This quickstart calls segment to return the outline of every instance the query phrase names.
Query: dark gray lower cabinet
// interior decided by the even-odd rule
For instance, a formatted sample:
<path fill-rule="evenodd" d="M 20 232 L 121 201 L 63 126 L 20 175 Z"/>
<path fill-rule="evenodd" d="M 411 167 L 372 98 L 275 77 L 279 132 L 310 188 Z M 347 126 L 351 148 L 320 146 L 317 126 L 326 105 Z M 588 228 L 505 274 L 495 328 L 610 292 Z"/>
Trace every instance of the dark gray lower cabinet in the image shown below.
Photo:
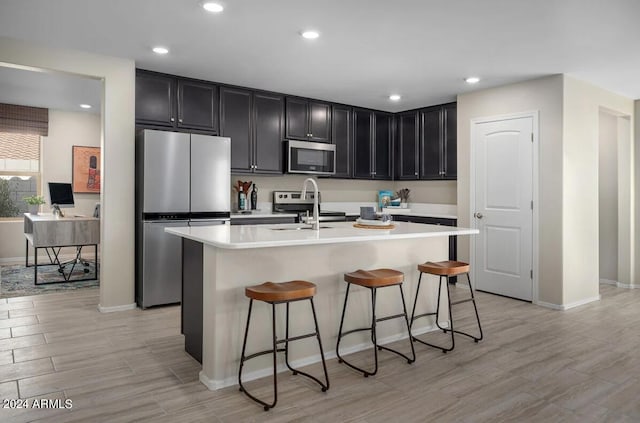
<path fill-rule="evenodd" d="M 203 245 L 202 243 L 183 238 L 182 241 L 182 292 L 181 315 L 181 331 L 185 338 L 185 351 L 195 358 L 198 362 L 202 363 L 203 312 Z"/>

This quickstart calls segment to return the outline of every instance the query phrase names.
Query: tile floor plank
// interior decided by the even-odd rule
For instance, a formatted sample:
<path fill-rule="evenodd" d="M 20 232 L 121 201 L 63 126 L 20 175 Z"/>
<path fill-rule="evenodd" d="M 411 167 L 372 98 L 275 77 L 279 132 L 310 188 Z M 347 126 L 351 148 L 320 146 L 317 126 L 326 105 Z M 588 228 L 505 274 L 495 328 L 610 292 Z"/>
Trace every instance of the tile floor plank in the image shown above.
<path fill-rule="evenodd" d="M 436 421 L 477 422 L 509 421 L 528 422 L 640 422 L 640 356 L 636 356 L 640 348 L 640 291 L 601 286 L 602 301 L 561 312 L 478 292 L 479 308 L 486 339 L 477 345 L 461 337 L 454 351 L 448 354 L 416 344 L 418 359 L 412 366 L 385 351 L 380 354 L 380 371 L 375 377 L 365 378 L 333 360 L 327 361 L 332 388 L 324 394 L 307 379 L 284 373 L 279 377 L 279 406 L 267 413 L 232 387 L 211 392 L 198 381 L 200 365 L 184 352 L 179 306 L 101 314 L 97 311 L 98 289 L 0 300 L 0 396 L 25 398 L 72 399 L 72 410 L 0 410 L 1 422 L 126 422 L 130 421 L 167 422 L 307 421 L 312 422 L 413 422 Z M 473 312 L 461 305 L 454 312 L 458 327 L 471 327 Z M 247 384 L 260 396 L 271 396 L 271 378 L 264 378 Z M 349 356 L 357 363 L 370 363 L 371 350 Z M 318 363 L 307 367 L 312 374 L 321 372 Z M 454 295 L 464 294 L 463 289 L 452 288 Z M 405 349 L 405 340 L 396 345 Z M 438 332 L 424 336 L 439 337 Z"/>

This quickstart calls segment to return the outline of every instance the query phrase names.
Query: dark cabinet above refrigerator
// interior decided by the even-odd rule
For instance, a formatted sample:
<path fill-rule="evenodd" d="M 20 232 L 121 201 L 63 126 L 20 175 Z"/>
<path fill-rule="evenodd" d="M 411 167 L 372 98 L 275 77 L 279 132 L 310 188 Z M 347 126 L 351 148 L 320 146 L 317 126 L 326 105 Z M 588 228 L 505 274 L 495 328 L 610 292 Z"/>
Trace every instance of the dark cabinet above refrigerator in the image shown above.
<path fill-rule="evenodd" d="M 136 76 L 136 124 L 145 127 L 164 127 L 176 130 L 196 131 L 213 135 L 218 135 L 218 86 L 212 83 L 182 78 L 137 69 Z"/>

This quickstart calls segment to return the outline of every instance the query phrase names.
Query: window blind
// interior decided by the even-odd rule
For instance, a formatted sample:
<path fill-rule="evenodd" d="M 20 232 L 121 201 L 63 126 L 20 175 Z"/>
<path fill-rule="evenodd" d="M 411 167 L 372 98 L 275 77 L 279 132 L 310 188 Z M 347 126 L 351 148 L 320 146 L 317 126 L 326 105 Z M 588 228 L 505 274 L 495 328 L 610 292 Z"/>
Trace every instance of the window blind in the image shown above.
<path fill-rule="evenodd" d="M 0 132 L 32 134 L 43 136 L 48 136 L 48 109 L 34 107 L 6 104 L 0 103 Z"/>

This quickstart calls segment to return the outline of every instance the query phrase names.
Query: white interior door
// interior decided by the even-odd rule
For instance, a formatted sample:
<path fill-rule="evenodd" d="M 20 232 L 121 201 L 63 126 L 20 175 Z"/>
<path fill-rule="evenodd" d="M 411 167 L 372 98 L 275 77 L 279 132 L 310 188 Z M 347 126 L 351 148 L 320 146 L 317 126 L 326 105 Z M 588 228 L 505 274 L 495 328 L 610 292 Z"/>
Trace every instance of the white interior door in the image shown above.
<path fill-rule="evenodd" d="M 473 221 L 479 232 L 475 239 L 475 276 L 476 289 L 525 300 L 531 301 L 533 282 L 532 277 L 533 175 L 533 117 L 518 118 L 474 123 L 472 138 L 474 148 L 475 172 L 475 198 L 473 212 Z"/>

